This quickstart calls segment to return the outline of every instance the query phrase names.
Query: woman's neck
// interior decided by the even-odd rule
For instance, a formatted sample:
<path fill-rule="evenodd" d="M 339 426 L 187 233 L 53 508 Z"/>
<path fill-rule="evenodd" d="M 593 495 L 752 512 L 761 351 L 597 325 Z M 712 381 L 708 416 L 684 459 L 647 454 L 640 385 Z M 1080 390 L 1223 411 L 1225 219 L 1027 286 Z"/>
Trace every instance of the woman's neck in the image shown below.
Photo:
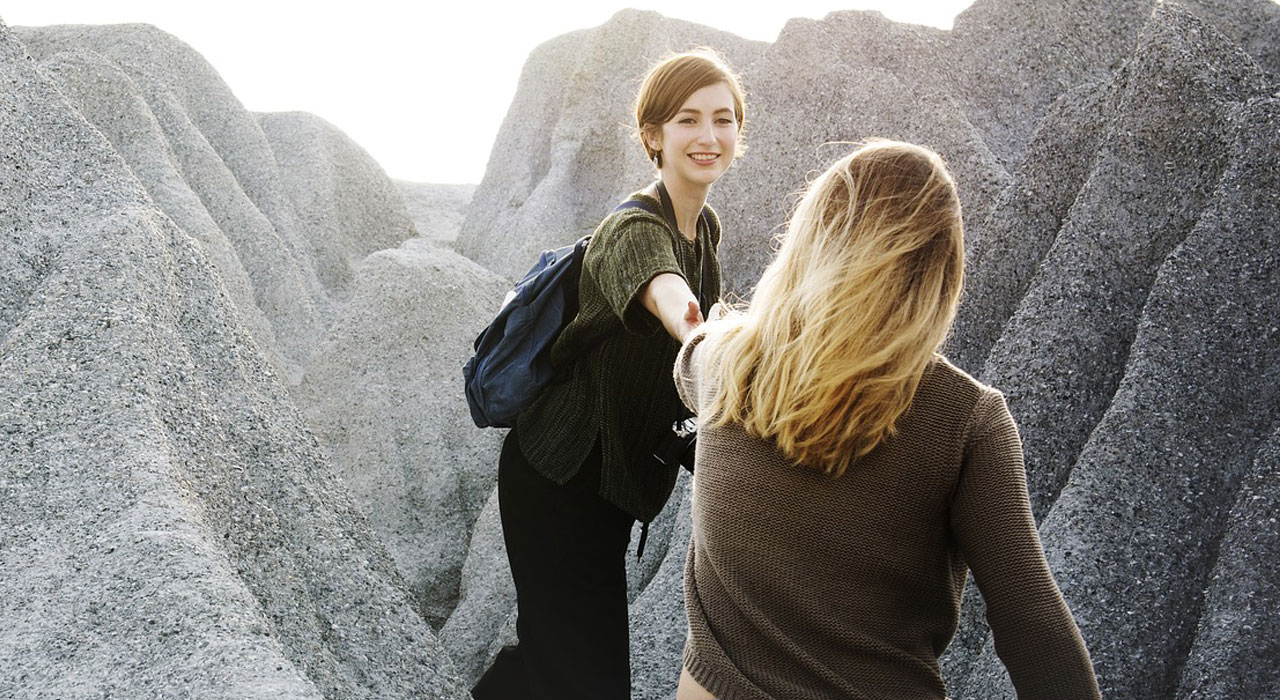
<path fill-rule="evenodd" d="M 710 187 L 709 185 L 702 186 L 673 179 L 663 181 L 672 202 L 677 224 L 682 235 L 689 240 L 696 240 L 697 230 L 696 226 L 697 220 L 705 204 Z"/>

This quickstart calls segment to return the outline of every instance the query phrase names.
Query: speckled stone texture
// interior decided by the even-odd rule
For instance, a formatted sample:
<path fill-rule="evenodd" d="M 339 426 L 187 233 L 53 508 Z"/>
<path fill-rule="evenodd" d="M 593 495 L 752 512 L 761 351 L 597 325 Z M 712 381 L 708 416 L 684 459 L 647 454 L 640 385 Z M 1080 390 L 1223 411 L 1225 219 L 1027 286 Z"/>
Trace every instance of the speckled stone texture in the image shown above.
<path fill-rule="evenodd" d="M 350 306 L 357 266 L 370 252 L 393 248 L 416 234 L 401 193 L 366 152 L 324 120 L 304 113 L 250 114 L 241 107 L 210 66 L 180 41 L 145 25 L 115 27 L 50 27 L 17 29 L 29 49 L 41 58 L 40 67 L 83 117 L 104 134 L 159 208 L 197 242 L 216 270 L 259 351 L 295 386 L 311 354 L 349 339 L 352 312 L 373 314 L 366 322 L 381 326 L 383 316 L 404 324 L 403 308 L 424 310 L 427 299 L 406 291 L 390 305 L 385 298 Z M 352 493 L 379 530 L 429 532 L 436 549 L 422 549 L 422 536 L 384 537 L 426 617 L 438 624 L 452 606 L 467 533 L 489 479 L 469 487 L 447 488 L 460 474 L 491 470 L 491 449 L 477 459 L 474 446 L 495 441 L 460 429 L 467 415 L 458 386 L 456 367 L 490 308 L 481 303 L 461 311 L 436 308 L 431 312 L 462 325 L 455 329 L 428 322 L 413 330 L 418 340 L 428 327 L 457 340 L 426 357 L 402 349 L 363 362 L 413 362 L 398 369 L 416 380 L 419 394 L 443 405 L 377 413 L 372 405 L 339 431 L 330 423 L 313 425 L 334 465 L 362 486 Z M 332 353 L 313 366 L 308 383 L 293 396 L 311 417 L 346 415 L 352 395 L 379 396 L 362 372 L 332 372 Z M 478 284 L 494 284 L 497 277 L 453 255 Z M 429 435 L 445 429 L 465 437 L 445 446 Z M 448 200 L 437 209 L 457 219 L 465 204 Z M 492 302 L 506 284 L 498 283 L 473 296 Z M 388 430 L 399 433 L 392 445 L 416 445 L 408 450 L 385 448 Z M 432 427 L 410 438 L 404 432 L 418 427 L 427 415 Z M 362 338 L 390 340 L 394 337 L 366 331 Z M 386 510 L 388 499 L 401 505 L 395 514 Z M 340 431 L 344 450 L 329 441 Z M 324 326 L 343 320 L 329 335 Z"/>
<path fill-rule="evenodd" d="M 464 698 L 447 654 L 411 604 L 403 581 L 294 408 L 283 377 L 261 351 L 201 243 L 164 214 L 102 131 L 93 128 L 0 23 L 0 455 L 0 698 Z"/>
<path fill-rule="evenodd" d="M 313 354 L 295 394 L 321 444 L 328 448 L 346 483 L 418 598 L 425 618 L 438 628 L 458 601 L 460 578 L 472 527 L 496 481 L 500 431 L 475 429 L 465 404 L 460 367 L 472 350 L 472 341 L 499 306 L 509 283 L 467 259 L 422 239 L 412 239 L 402 247 L 371 254 L 356 267 L 353 294 L 326 339 Z"/>
<path fill-rule="evenodd" d="M 476 186 L 472 184 L 437 184 L 395 180 L 394 184 L 404 198 L 405 203 L 418 235 L 438 243 L 451 244 L 457 237 Z"/>
<path fill-rule="evenodd" d="M 430 185 L 410 190 L 392 183 L 361 149 L 316 116 L 250 114 L 195 51 L 150 26 L 0 29 L 0 600 L 0 697 L 41 698 L 459 698 L 513 633 L 514 603 L 493 489 L 500 433 L 470 426 L 458 376 L 473 337 L 537 253 L 587 233 L 614 204 L 653 175 L 629 129 L 631 102 L 645 67 L 667 51 L 711 44 L 739 68 L 749 94 L 746 150 L 710 197 L 725 221 L 723 257 L 731 289 L 746 296 L 807 177 L 864 137 L 914 140 L 941 151 L 959 178 L 969 245 L 967 292 L 947 353 L 961 366 L 1005 391 L 1023 432 L 1033 503 L 1052 568 L 1089 644 L 1106 698 L 1268 698 L 1280 692 L 1277 658 L 1280 425 L 1280 6 L 1266 0 L 978 1 L 947 31 L 895 24 L 872 12 L 791 21 L 773 43 L 754 42 L 647 12 L 623 11 L 600 27 L 555 38 L 534 51 L 475 195 Z M 682 578 L 689 528 L 686 478 L 652 528 L 644 559 L 629 565 L 635 698 L 672 697 L 684 638 Z M 954 698 L 1013 698 L 971 587 L 944 671 Z M 440 246 L 461 220 L 456 247 L 480 266 Z"/>
<path fill-rule="evenodd" d="M 57 61 L 59 54 L 70 52 L 95 54 L 98 62 L 112 65 L 127 79 L 136 111 L 150 114 L 168 145 L 156 156 L 170 162 L 230 244 L 254 289 L 254 301 L 273 327 L 279 353 L 290 380 L 297 380 L 301 365 L 322 334 L 330 302 L 310 264 L 309 247 L 288 197 L 270 144 L 254 116 L 244 109 L 214 70 L 198 53 L 172 36 L 147 25 L 91 26 L 63 26 L 15 29 L 15 35 L 35 59 Z M 127 143 L 132 132 L 114 110 L 118 97 L 104 83 L 80 76 L 76 90 L 87 119 L 104 122 L 103 133 L 116 134 L 118 142 Z M 165 186 L 157 181 L 152 189 Z"/>
<path fill-rule="evenodd" d="M 1255 64 L 1218 32 L 1172 7 L 1156 10 L 1131 61 L 1118 79 L 1123 93 L 1089 179 L 1041 268 L 1040 276 L 989 358 L 985 374 L 1006 389 L 1027 443 L 1029 481 L 1042 517 L 1042 536 L 1054 570 L 1089 642 L 1105 695 L 1163 699 L 1179 694 L 1184 664 L 1203 619 L 1202 607 L 1232 507 L 1259 447 L 1273 429 L 1280 367 L 1278 217 L 1280 190 L 1274 99 Z M 1011 697 L 991 653 L 958 689 L 962 696 Z M 1239 673 L 1230 654 L 1221 654 L 1210 676 Z M 1221 697 L 1262 697 L 1248 681 Z M 1252 526 L 1274 530 L 1276 525 L 1261 518 Z"/>
<path fill-rule="evenodd" d="M 415 234 L 413 224 L 399 191 L 373 158 L 342 132 L 320 117 L 302 112 L 255 114 L 279 168 L 281 184 L 294 209 L 300 231 L 311 246 L 307 261 L 334 302 L 343 302 L 349 298 L 356 265 L 371 252 L 395 247 Z"/>
<path fill-rule="evenodd" d="M 1054 572 L 1090 646 L 1106 698 L 1269 697 L 1279 685 L 1273 623 L 1280 610 L 1268 563 L 1277 556 L 1274 417 L 1280 408 L 1280 276 L 1276 99 L 1279 7 L 1263 0 L 1189 0 L 1185 3 L 982 0 L 958 17 L 951 32 L 895 24 L 874 13 L 836 13 L 821 21 L 792 20 L 772 44 L 722 46 L 741 71 L 749 96 L 745 154 L 715 187 L 710 198 L 725 220 L 722 256 L 731 289 L 745 296 L 772 252 L 772 241 L 806 178 L 851 147 L 844 142 L 877 136 L 914 140 L 942 152 L 959 180 L 968 237 L 967 293 L 947 353 L 961 366 L 1005 391 L 1023 432 L 1034 508 Z M 646 182 L 649 171 L 631 164 L 638 146 L 625 137 L 630 99 L 644 66 L 663 52 L 636 46 L 656 29 L 652 15 L 623 12 L 601 28 L 557 38 L 530 56 L 520 88 L 457 246 L 494 270 L 519 267 L 537 250 L 569 239 L 580 231 L 520 225 L 561 219 L 589 229 L 617 196 Z M 677 494 L 668 510 L 677 514 L 664 559 L 632 604 L 635 697 L 670 697 L 683 643 L 680 577 L 687 539 Z M 1013 698 L 984 621 L 981 600 L 969 591 L 959 632 L 942 665 L 953 697 Z M 603 37 L 614 37 L 615 54 L 599 66 L 581 64 Z M 618 123 L 606 135 L 579 117 L 586 106 Z M 582 82 L 598 85 L 599 99 L 579 97 Z"/>

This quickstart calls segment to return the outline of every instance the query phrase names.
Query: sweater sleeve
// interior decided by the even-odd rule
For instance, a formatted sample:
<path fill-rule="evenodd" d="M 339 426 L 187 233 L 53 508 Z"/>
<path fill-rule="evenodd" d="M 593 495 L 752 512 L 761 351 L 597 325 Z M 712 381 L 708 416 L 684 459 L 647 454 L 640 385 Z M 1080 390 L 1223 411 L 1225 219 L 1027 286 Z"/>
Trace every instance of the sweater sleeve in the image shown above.
<path fill-rule="evenodd" d="M 674 370 L 674 379 L 678 394 L 686 407 L 696 415 L 699 411 L 699 383 L 700 371 L 699 362 L 701 354 L 698 350 L 706 336 L 706 328 L 701 328 L 689 334 L 677 357 Z"/>
<path fill-rule="evenodd" d="M 645 286 L 656 276 L 663 273 L 672 273 L 684 277 L 672 248 L 671 235 L 664 225 L 654 219 L 642 215 L 622 214 L 616 226 L 605 226 L 593 237 L 584 260 L 586 271 L 596 280 L 608 306 L 621 321 L 626 330 L 639 335 L 650 335 L 662 330 L 661 322 L 643 306 L 640 295 Z"/>
<path fill-rule="evenodd" d="M 957 542 L 985 601 L 996 650 L 1009 673 L 1020 700 L 1043 700 L 1101 698 L 1088 651 L 1048 567 L 1029 503 L 1020 437 L 1002 395 L 989 390 L 978 402 L 971 420 L 962 474 L 952 502 L 951 522 Z"/>

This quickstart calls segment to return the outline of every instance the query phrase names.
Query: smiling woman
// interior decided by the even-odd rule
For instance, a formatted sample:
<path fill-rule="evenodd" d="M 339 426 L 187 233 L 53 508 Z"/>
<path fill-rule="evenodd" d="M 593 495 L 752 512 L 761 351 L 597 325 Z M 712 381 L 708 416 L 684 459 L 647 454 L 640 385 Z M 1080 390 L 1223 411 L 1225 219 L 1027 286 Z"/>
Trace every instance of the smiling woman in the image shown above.
<path fill-rule="evenodd" d="M 473 690 L 474 698 L 625 699 L 631 697 L 625 559 L 633 523 L 653 520 L 671 494 L 678 466 L 654 461 L 655 448 L 672 435 L 672 424 L 689 416 L 676 394 L 671 372 L 680 341 L 702 322 L 701 309 L 720 296 L 719 219 L 705 202 L 710 189 L 735 158 L 745 110 L 738 81 L 717 54 L 703 50 L 672 56 L 654 67 L 643 82 L 636 104 L 636 126 L 646 151 L 658 167 L 659 181 L 632 196 L 601 222 L 587 247 L 579 285 L 579 310 L 552 347 L 551 362 L 563 366 L 569 380 L 551 387 L 516 420 L 503 445 L 499 466 L 499 500 L 504 536 L 518 599 L 517 646 L 505 649 Z"/>
<path fill-rule="evenodd" d="M 739 129 L 738 109 L 732 92 L 727 83 L 720 82 L 697 89 L 682 105 L 676 115 L 645 135 L 646 146 L 663 175 L 662 179 L 669 189 L 694 197 L 700 190 L 705 199 L 705 191 L 727 168 L 736 155 Z"/>

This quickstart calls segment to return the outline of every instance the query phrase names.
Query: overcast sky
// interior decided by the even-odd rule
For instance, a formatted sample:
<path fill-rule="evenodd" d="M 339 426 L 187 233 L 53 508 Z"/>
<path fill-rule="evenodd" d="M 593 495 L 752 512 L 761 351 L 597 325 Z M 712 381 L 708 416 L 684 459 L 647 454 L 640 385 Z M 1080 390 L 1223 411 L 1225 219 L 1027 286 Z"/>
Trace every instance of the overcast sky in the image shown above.
<path fill-rule="evenodd" d="M 3 0 L 0 16 L 9 25 L 150 23 L 178 37 L 206 57 L 248 109 L 256 111 L 308 111 L 334 124 L 372 154 L 394 178 L 435 183 L 479 183 L 491 145 L 513 96 L 523 63 L 532 49 L 544 41 L 573 30 L 597 26 L 624 7 L 655 10 L 667 16 L 697 22 L 753 39 L 773 41 L 789 17 L 819 18 L 840 9 L 875 9 L 894 20 L 950 28 L 953 18 L 973 0 L 852 0 L 848 2 L 797 0 L 761 4 L 758 10 L 743 2 L 650 2 L 642 4 L 606 0 L 509 4 L 480 1 L 416 2 L 373 0 L 350 3 L 249 1 L 189 2 L 177 0 Z"/>

